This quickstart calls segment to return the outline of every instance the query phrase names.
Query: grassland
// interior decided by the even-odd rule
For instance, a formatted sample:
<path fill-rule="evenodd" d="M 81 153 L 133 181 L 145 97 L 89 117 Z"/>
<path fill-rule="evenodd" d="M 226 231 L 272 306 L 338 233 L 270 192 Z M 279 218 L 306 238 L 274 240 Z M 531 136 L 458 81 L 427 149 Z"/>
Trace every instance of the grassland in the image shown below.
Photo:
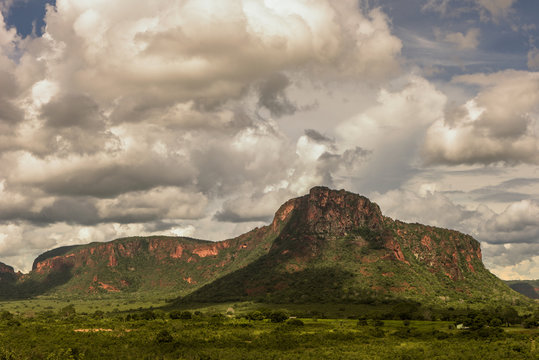
<path fill-rule="evenodd" d="M 347 304 L 343 305 L 313 304 L 307 305 L 259 304 L 250 302 L 221 304 L 200 304 L 178 309 L 149 307 L 146 298 L 130 302 L 125 299 L 79 300 L 64 301 L 43 299 L 0 303 L 0 359 L 319 359 L 536 359 L 539 355 L 539 330 L 515 325 L 507 327 L 483 326 L 462 330 L 455 328 L 458 321 L 396 320 L 383 319 L 396 309 L 394 305 Z M 432 318 L 439 318 L 441 313 L 433 313 Z"/>

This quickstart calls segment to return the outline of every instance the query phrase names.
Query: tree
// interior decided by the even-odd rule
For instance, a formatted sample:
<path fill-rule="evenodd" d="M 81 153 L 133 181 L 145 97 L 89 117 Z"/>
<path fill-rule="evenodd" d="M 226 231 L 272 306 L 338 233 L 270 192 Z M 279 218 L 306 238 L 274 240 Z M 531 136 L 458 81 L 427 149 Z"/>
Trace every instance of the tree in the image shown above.
<path fill-rule="evenodd" d="M 273 311 L 270 315 L 269 319 L 270 317 L 271 322 L 276 323 L 280 323 L 285 321 L 288 319 L 288 315 L 285 312 L 281 311 Z"/>
<path fill-rule="evenodd" d="M 513 308 L 509 306 L 506 306 L 498 310 L 499 315 L 504 323 L 505 323 L 507 327 L 509 327 L 511 323 L 512 324 L 518 323 L 520 319 L 517 311 Z"/>
<path fill-rule="evenodd" d="M 75 315 L 77 313 L 73 304 L 71 304 L 64 307 L 59 311 L 59 315 L 63 317 L 70 317 Z"/>

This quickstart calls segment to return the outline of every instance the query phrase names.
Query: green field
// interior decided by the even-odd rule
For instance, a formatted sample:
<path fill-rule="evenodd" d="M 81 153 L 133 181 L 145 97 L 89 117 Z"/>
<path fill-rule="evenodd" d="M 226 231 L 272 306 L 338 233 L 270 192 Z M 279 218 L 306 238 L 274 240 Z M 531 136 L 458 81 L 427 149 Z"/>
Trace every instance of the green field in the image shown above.
<path fill-rule="evenodd" d="M 51 299 L 38 299 L 25 301 L 0 303 L 0 359 L 299 359 L 538 359 L 539 329 L 514 324 L 508 327 L 497 325 L 477 326 L 462 330 L 454 326 L 460 321 L 392 320 L 383 319 L 397 309 L 389 305 L 334 305 L 315 304 L 307 305 L 259 304 L 250 302 L 207 305 L 195 305 L 181 309 L 149 308 L 144 301 L 130 303 L 124 299 L 83 300 L 63 301 Z M 444 314 L 433 311 L 430 316 L 437 319 Z"/>

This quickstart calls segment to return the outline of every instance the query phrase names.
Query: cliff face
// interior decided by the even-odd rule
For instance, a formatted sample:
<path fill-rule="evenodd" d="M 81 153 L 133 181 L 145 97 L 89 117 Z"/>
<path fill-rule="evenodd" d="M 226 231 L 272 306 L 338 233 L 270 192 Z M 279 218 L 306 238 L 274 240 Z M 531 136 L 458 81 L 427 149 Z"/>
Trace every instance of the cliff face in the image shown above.
<path fill-rule="evenodd" d="M 0 262 L 0 275 L 6 274 L 15 275 L 15 273 L 14 268 L 10 266 Z"/>
<path fill-rule="evenodd" d="M 483 267 L 479 243 L 469 236 L 454 231 L 416 224 L 408 224 L 385 217 L 378 206 L 367 198 L 342 190 L 338 191 L 316 186 L 307 195 L 289 200 L 278 209 L 271 224 L 229 240 L 214 242 L 183 238 L 155 236 L 119 239 L 108 243 L 98 243 L 52 250 L 38 257 L 28 278 L 35 282 L 45 281 L 55 274 L 67 274 L 62 281 L 46 291 L 67 294 L 148 291 L 160 290 L 182 295 L 188 294 L 189 299 L 200 301 L 217 301 L 260 298 L 273 301 L 354 301 L 368 298 L 400 296 L 408 297 L 479 298 L 490 296 L 511 297 L 510 290 Z"/>

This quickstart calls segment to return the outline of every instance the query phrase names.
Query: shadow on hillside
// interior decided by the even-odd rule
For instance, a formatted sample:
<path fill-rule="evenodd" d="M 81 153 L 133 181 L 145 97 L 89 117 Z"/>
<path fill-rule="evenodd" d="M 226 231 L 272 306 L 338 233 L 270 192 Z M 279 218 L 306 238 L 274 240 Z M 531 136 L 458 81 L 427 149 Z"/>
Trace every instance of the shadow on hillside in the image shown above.
<path fill-rule="evenodd" d="M 349 294 L 344 290 L 347 282 L 354 277 L 354 274 L 336 267 L 330 267 L 310 268 L 290 273 L 282 271 L 273 258 L 268 254 L 244 268 L 224 276 L 204 286 L 185 296 L 173 301 L 172 306 L 187 303 L 204 303 L 241 301 L 250 300 L 275 303 L 319 303 L 347 301 Z M 354 298 L 367 298 L 370 294 L 359 295 Z"/>
<path fill-rule="evenodd" d="M 60 268 L 42 277 L 34 277 L 18 280 L 15 276 L 8 279 L 4 279 L 0 285 L 0 300 L 17 300 L 29 298 L 44 294 L 68 282 L 73 276 L 71 271 L 72 269 L 72 265 L 64 265 Z"/>

